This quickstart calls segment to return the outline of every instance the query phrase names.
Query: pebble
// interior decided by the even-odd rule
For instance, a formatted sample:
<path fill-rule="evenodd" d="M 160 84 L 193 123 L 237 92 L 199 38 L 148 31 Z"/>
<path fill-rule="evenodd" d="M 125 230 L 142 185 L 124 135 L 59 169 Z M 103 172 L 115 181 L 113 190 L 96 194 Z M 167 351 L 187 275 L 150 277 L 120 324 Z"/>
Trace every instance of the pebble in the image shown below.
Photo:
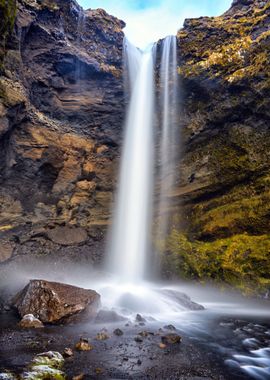
<path fill-rule="evenodd" d="M 72 357 L 74 354 L 72 349 L 70 348 L 65 348 L 63 354 L 64 357 Z"/>
<path fill-rule="evenodd" d="M 76 347 L 77 350 L 82 351 L 89 351 L 93 349 L 93 346 L 89 344 L 87 339 L 82 339 L 81 337 L 80 342 L 77 343 L 75 347 Z"/>
<path fill-rule="evenodd" d="M 113 331 L 114 335 L 118 336 L 122 336 L 124 334 L 122 330 L 118 328 Z"/>
<path fill-rule="evenodd" d="M 137 336 L 134 338 L 135 342 L 140 343 L 144 342 L 143 341 L 143 339 L 139 336 Z"/>

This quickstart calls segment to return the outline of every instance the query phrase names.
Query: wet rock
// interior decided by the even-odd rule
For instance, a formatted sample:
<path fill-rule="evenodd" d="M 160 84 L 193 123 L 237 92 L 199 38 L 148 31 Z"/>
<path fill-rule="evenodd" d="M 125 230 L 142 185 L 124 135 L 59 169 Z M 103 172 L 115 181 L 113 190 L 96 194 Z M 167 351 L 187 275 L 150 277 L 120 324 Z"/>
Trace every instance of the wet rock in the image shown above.
<path fill-rule="evenodd" d="M 142 322 L 142 323 L 146 322 L 146 319 L 144 318 L 139 314 L 137 314 L 135 320 L 137 322 Z"/>
<path fill-rule="evenodd" d="M 22 328 L 43 328 L 44 326 L 44 324 L 38 319 L 33 316 L 33 314 L 26 314 L 19 323 L 19 326 Z"/>
<path fill-rule="evenodd" d="M 64 364 L 64 359 L 62 355 L 58 352 L 48 351 L 50 352 L 43 353 L 36 355 L 30 364 L 27 371 L 22 374 L 20 378 L 24 380 L 42 380 L 51 379 L 64 380 L 66 377 L 63 371 L 61 370 Z"/>
<path fill-rule="evenodd" d="M 158 343 L 160 344 L 158 345 L 160 349 L 165 349 L 167 347 L 166 344 L 162 343 Z"/>
<path fill-rule="evenodd" d="M 77 245 L 83 243 L 87 240 L 88 236 L 86 231 L 82 228 L 80 228 L 64 226 L 65 227 L 58 227 L 48 231 L 47 234 L 48 238 L 55 243 L 65 246 L 72 245 Z"/>
<path fill-rule="evenodd" d="M 15 380 L 17 379 L 16 375 L 15 375 L 8 371 L 0 373 L 0 380 Z"/>
<path fill-rule="evenodd" d="M 166 335 L 161 337 L 161 340 L 163 344 L 177 344 L 181 343 L 182 339 L 178 334 L 168 334 Z"/>
<path fill-rule="evenodd" d="M 99 310 L 95 319 L 95 322 L 98 323 L 106 323 L 121 322 L 126 320 L 128 319 L 118 314 L 114 311 L 110 310 Z"/>
<path fill-rule="evenodd" d="M 175 326 L 174 326 L 170 324 L 171 325 L 167 325 L 163 327 L 165 330 L 175 331 L 176 330 Z"/>
<path fill-rule="evenodd" d="M 41 280 L 31 280 L 29 284 L 14 298 L 13 302 L 19 313 L 22 317 L 28 314 L 32 314 L 37 318 L 44 323 L 56 323 L 61 321 L 66 322 L 74 321 L 85 318 L 90 318 L 95 316 L 100 302 L 100 295 L 92 290 L 88 290 L 69 285 Z"/>
<path fill-rule="evenodd" d="M 83 380 L 85 376 L 84 374 L 80 374 L 80 375 L 75 376 L 71 379 L 74 380 Z"/>
<path fill-rule="evenodd" d="M 86 339 L 81 338 L 79 342 L 75 346 L 78 351 L 91 351 L 93 348 L 93 346 L 89 344 L 88 340 Z"/>
<path fill-rule="evenodd" d="M 190 297 L 184 293 L 175 290 L 167 289 L 163 289 L 162 292 L 164 294 L 175 300 L 179 305 L 180 306 L 182 306 L 184 310 L 204 310 L 204 307 L 201 305 L 192 301 Z"/>
<path fill-rule="evenodd" d="M 65 348 L 63 354 L 64 357 L 68 358 L 73 356 L 74 354 L 73 350 L 70 348 Z"/>
<path fill-rule="evenodd" d="M 36 357 L 32 360 L 31 364 L 32 366 L 47 365 L 56 368 L 60 368 L 62 367 L 64 363 L 64 359 L 63 356 L 58 352 L 50 351 L 48 352 L 47 352 L 36 355 Z"/>
<path fill-rule="evenodd" d="M 143 341 L 142 337 L 140 336 L 136 336 L 134 339 L 134 341 L 138 343 L 142 343 Z"/>
<path fill-rule="evenodd" d="M 113 331 L 114 335 L 119 336 L 121 336 L 125 333 L 120 329 L 118 328 Z"/>
<path fill-rule="evenodd" d="M 110 338 L 110 336 L 104 331 L 103 331 L 99 333 L 98 332 L 95 339 L 98 340 L 102 340 L 100 341 L 105 340 L 106 340 Z"/>

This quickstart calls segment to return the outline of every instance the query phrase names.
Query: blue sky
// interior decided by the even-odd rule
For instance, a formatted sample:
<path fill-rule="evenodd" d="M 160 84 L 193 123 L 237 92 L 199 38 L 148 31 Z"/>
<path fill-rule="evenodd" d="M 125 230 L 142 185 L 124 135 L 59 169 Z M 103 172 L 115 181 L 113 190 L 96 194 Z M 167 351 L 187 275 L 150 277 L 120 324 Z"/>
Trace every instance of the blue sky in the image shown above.
<path fill-rule="evenodd" d="M 232 0 L 77 0 L 85 9 L 92 8 L 103 8 L 109 13 L 125 21 L 127 25 L 125 29 L 125 33 L 129 40 L 137 46 L 142 48 L 146 46 L 150 43 L 171 34 L 175 34 L 181 27 L 185 18 L 220 15 L 230 7 Z"/>

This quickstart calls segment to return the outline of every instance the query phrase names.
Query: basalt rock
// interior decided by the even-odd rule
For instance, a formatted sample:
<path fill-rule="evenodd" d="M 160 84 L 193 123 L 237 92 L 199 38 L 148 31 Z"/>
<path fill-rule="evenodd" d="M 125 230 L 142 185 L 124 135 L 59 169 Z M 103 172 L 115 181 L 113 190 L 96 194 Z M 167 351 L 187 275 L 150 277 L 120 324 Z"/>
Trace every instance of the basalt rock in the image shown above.
<path fill-rule="evenodd" d="M 239 288 L 248 293 L 265 293 L 270 285 L 269 237 L 270 189 L 269 173 L 270 167 L 270 132 L 269 128 L 270 112 L 270 100 L 269 96 L 270 84 L 270 1 L 235 0 L 230 10 L 220 17 L 204 17 L 197 19 L 188 19 L 178 34 L 179 73 L 182 89 L 182 161 L 179 160 L 177 186 L 171 196 L 172 221 L 173 227 L 166 242 L 167 247 L 165 260 L 169 272 L 193 278 L 221 281 Z"/>
<path fill-rule="evenodd" d="M 41 280 L 31 280 L 29 284 L 16 296 L 13 302 L 22 318 L 23 316 L 30 314 L 44 323 L 51 323 L 68 322 L 86 319 L 92 319 L 96 316 L 97 310 L 100 304 L 100 295 L 93 290 L 88 290 L 69 285 Z"/>
<path fill-rule="evenodd" d="M 118 163 L 123 115 L 122 52 L 124 23 L 100 9 L 84 11 L 74 0 L 35 1 L 27 0 L 10 1 L 0 2 L 1 30 L 5 38 L 5 47 L 0 43 L 0 225 L 0 237 L 14 243 L 14 259 L 24 253 L 27 244 L 27 254 L 36 251 L 26 242 L 36 240 L 35 233 L 44 227 L 48 232 L 49 240 L 42 234 L 44 252 L 55 252 L 64 245 L 84 244 L 91 253 L 88 245 L 93 241 L 102 240 L 109 220 L 113 188 L 117 177 L 115 173 Z M 59 236 L 59 228 L 77 228 L 77 237 L 71 237 L 75 230 L 71 231 L 70 238 Z M 50 239 L 56 244 L 52 249 Z"/>

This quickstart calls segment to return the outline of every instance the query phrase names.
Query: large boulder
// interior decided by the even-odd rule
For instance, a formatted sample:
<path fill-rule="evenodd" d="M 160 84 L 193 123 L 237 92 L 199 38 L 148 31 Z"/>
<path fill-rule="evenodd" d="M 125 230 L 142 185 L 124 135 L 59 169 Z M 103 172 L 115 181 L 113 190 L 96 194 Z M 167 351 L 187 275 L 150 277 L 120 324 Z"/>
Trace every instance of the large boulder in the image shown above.
<path fill-rule="evenodd" d="M 100 303 L 100 295 L 93 290 L 84 289 L 70 285 L 40 280 L 31 280 L 27 286 L 19 293 L 15 296 L 13 303 L 22 318 L 29 313 L 44 323 L 54 323 L 75 321 L 79 319 L 90 319 L 95 317 Z"/>

